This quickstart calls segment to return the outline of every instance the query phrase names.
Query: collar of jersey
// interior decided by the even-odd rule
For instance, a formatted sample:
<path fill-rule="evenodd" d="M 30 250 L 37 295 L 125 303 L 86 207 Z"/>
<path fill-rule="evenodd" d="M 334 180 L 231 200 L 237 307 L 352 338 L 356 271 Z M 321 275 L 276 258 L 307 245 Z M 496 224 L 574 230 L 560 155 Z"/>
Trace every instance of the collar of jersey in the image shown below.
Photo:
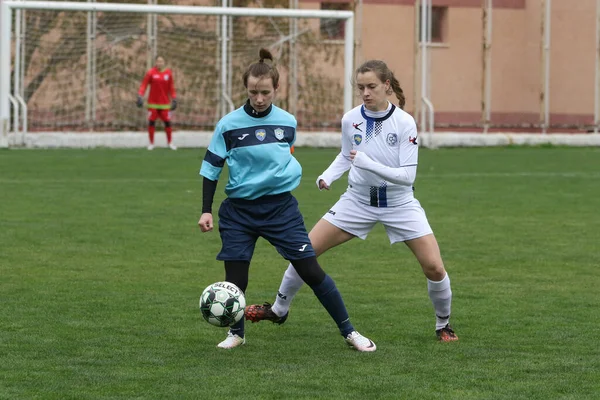
<path fill-rule="evenodd" d="M 383 121 L 387 119 L 392 115 L 396 108 L 394 104 L 392 103 L 389 111 L 385 116 L 378 118 L 368 117 L 370 116 L 366 115 L 365 110 L 364 103 L 361 107 L 361 113 L 363 117 L 365 120 L 378 121 Z"/>
<path fill-rule="evenodd" d="M 244 111 L 250 116 L 254 118 L 262 118 L 266 116 L 271 112 L 273 105 L 271 104 L 265 111 L 261 112 L 256 111 L 250 104 L 249 100 L 247 100 L 247 101 L 244 105 Z"/>

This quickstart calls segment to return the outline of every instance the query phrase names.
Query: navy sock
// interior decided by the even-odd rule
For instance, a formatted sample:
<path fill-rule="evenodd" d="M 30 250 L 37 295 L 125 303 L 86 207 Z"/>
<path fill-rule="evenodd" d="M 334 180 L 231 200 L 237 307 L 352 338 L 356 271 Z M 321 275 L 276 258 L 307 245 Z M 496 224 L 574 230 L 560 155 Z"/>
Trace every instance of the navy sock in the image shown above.
<path fill-rule="evenodd" d="M 314 293 L 336 323 L 339 329 L 341 334 L 345 337 L 353 331 L 355 330 L 350 321 L 349 316 L 342 298 L 332 278 L 328 275 L 326 275 L 323 281 L 319 284 L 311 287 Z"/>
<path fill-rule="evenodd" d="M 229 331 L 233 334 L 235 334 L 242 338 L 244 338 L 245 331 L 244 326 L 244 317 L 242 317 L 242 319 L 230 327 Z"/>

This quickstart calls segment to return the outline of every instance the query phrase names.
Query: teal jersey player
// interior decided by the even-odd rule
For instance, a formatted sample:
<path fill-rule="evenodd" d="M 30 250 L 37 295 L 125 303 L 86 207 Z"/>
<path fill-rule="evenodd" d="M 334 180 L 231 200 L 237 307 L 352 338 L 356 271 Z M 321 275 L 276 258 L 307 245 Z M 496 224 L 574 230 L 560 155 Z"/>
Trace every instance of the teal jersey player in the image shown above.
<path fill-rule="evenodd" d="M 227 162 L 229 173 L 229 180 L 225 189 L 226 195 L 231 198 L 242 198 L 251 200 L 266 195 L 273 195 L 292 191 L 299 185 L 302 172 L 301 166 L 289 151 L 296 138 L 296 120 L 292 115 L 273 104 L 263 112 L 258 113 L 247 102 L 245 105 L 227 115 L 218 123 L 201 167 L 200 175 L 214 181 L 218 180 L 225 162 Z"/>
<path fill-rule="evenodd" d="M 275 66 L 266 61 L 274 61 L 269 50 L 261 49 L 259 61 L 250 65 L 242 77 L 249 98 L 245 105 L 223 117 L 217 125 L 200 170 L 203 179 L 202 212 L 198 224 L 202 232 L 210 232 L 214 228 L 212 210 L 212 205 L 218 182 L 223 166 L 228 163 L 229 176 L 225 191 L 227 196 L 221 203 L 218 213 L 218 229 L 222 244 L 221 249 L 216 258 L 225 264 L 225 281 L 232 283 L 245 293 L 248 285 L 250 264 L 258 238 L 262 237 L 275 247 L 281 256 L 292 264 L 303 282 L 308 285 L 332 318 L 348 344 L 359 351 L 371 352 L 376 350 L 376 345 L 354 329 L 342 298 L 333 280 L 319 265 L 301 214 L 298 203 L 292 192 L 300 183 L 302 171 L 298 161 L 291 155 L 296 135 L 296 120 L 292 115 L 273 105 L 279 83 L 279 74 Z M 230 326 L 227 337 L 216 346 L 223 349 L 231 349 L 243 345 L 246 341 L 244 318 Z M 287 317 L 281 317 L 275 322 L 283 323 Z"/>

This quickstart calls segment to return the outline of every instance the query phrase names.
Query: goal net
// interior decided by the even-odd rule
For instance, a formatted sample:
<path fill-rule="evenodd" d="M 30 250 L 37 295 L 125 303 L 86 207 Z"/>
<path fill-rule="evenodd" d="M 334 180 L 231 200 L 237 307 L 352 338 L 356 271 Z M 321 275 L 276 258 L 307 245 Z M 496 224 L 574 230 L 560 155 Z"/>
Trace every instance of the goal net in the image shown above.
<path fill-rule="evenodd" d="M 221 116 L 243 104 L 246 98 L 241 76 L 248 65 L 257 60 L 261 46 L 272 51 L 281 77 L 276 104 L 296 115 L 300 130 L 337 130 L 342 113 L 351 106 L 352 35 L 352 12 L 346 11 L 294 10 L 279 8 L 226 8 L 168 5 L 7 1 L 3 6 L 3 22 L 7 8 L 12 17 L 12 35 L 8 44 L 10 55 L 10 99 L 3 98 L 5 114 L 9 114 L 12 130 L 23 129 L 24 120 L 12 118 L 19 99 L 26 104 L 27 132 L 106 132 L 145 131 L 146 112 L 135 107 L 136 96 L 145 73 L 154 63 L 155 56 L 162 56 L 173 72 L 178 104 L 172 119 L 177 130 L 210 131 Z M 26 108 L 21 106 L 19 116 Z"/>

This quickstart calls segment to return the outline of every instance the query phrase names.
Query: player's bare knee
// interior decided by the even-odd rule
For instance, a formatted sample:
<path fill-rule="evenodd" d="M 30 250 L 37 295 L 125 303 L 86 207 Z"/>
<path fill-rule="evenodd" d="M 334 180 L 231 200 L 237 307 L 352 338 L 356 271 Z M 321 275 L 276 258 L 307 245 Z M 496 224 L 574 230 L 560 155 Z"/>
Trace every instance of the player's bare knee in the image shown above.
<path fill-rule="evenodd" d="M 422 270 L 427 278 L 433 281 L 441 281 L 446 276 L 446 272 L 443 263 L 439 260 L 428 260 L 421 263 Z"/>

